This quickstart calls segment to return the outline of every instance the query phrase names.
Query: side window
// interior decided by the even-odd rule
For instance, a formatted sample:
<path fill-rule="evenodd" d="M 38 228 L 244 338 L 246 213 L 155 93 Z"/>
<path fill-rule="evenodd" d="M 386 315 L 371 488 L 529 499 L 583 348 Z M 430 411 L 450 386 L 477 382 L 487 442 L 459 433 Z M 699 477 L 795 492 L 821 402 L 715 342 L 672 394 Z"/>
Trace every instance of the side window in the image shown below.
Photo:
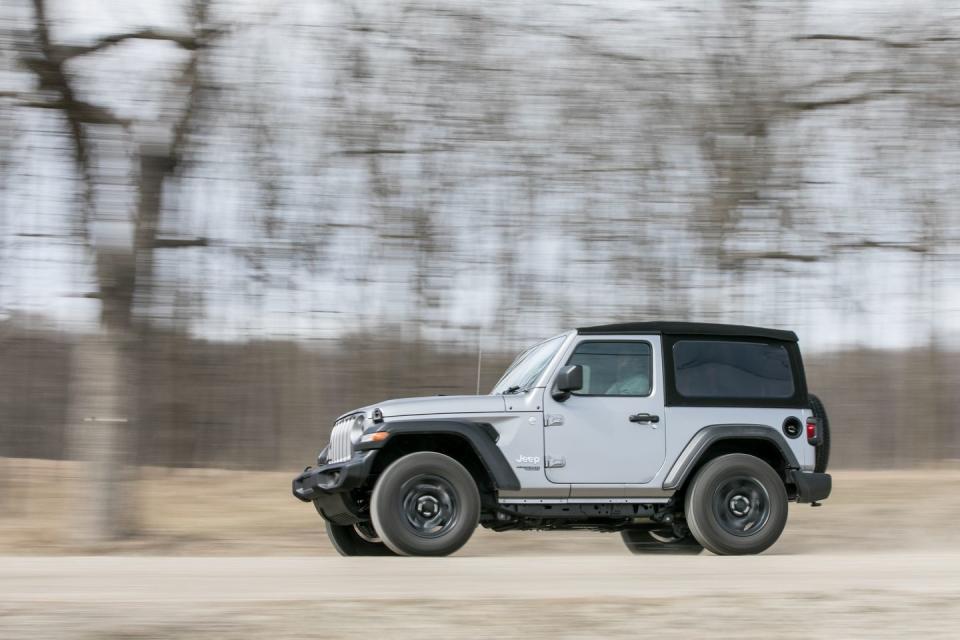
<path fill-rule="evenodd" d="M 652 351 L 650 343 L 638 341 L 621 342 L 613 341 L 580 342 L 569 360 L 568 365 L 580 365 L 583 369 L 583 388 L 575 395 L 616 396 L 645 396 L 650 394 L 652 382 Z"/>
<path fill-rule="evenodd" d="M 673 347 L 676 391 L 681 395 L 690 398 L 765 399 L 783 399 L 793 397 L 795 389 L 789 355 L 784 345 L 742 341 L 696 340 L 678 340 Z"/>

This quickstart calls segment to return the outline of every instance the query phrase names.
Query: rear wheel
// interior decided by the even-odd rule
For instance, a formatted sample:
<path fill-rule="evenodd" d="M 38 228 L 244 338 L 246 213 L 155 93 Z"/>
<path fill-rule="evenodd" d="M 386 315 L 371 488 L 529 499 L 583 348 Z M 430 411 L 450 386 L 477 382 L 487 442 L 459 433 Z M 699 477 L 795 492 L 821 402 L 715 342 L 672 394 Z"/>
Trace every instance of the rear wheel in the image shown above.
<path fill-rule="evenodd" d="M 630 552 L 637 555 L 667 554 L 672 555 L 695 555 L 703 552 L 703 546 L 689 534 L 682 537 L 676 536 L 672 530 L 654 531 L 640 529 L 634 530 L 628 529 L 621 532 L 622 539 Z"/>
<path fill-rule="evenodd" d="M 370 523 L 359 523 L 355 525 L 337 525 L 327 522 L 326 531 L 330 542 L 341 556 L 392 556 L 397 555 L 383 543 L 377 536 Z"/>
<path fill-rule="evenodd" d="M 374 526 L 387 546 L 398 554 L 417 556 L 444 556 L 455 552 L 467 542 L 478 524 L 480 512 L 480 499 L 477 486 L 472 476 L 459 462 L 448 456 L 433 452 L 419 452 L 404 456 L 391 464 L 380 476 L 374 488 L 371 509 Z"/>
<path fill-rule="evenodd" d="M 782 480 L 770 465 L 758 458 L 744 454 L 727 454 L 710 461 L 700 469 L 692 481 L 686 498 L 685 511 L 687 524 L 696 540 L 711 552 L 720 555 L 757 554 L 767 549 L 777 541 L 787 521 L 787 494 Z"/>

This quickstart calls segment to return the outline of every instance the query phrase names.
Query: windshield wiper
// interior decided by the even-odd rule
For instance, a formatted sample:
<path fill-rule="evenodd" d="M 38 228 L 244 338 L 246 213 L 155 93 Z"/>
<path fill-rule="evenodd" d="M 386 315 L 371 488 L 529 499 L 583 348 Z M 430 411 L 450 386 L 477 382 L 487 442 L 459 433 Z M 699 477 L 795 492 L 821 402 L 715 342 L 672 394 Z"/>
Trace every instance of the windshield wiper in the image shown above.
<path fill-rule="evenodd" d="M 512 385 L 503 391 L 502 395 L 513 394 L 523 390 L 520 385 Z"/>

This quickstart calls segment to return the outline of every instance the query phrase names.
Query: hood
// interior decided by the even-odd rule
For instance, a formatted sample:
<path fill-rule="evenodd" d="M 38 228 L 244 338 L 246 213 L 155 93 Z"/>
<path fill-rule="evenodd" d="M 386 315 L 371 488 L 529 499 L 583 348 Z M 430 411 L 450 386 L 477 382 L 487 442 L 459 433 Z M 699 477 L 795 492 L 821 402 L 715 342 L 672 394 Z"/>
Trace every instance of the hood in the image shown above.
<path fill-rule="evenodd" d="M 505 411 L 506 407 L 504 396 L 499 395 L 463 395 L 459 396 L 431 396 L 397 399 L 384 401 L 349 413 L 356 413 L 361 410 L 369 415 L 374 409 L 379 408 L 385 418 L 419 415 L 440 414 L 496 413 Z"/>

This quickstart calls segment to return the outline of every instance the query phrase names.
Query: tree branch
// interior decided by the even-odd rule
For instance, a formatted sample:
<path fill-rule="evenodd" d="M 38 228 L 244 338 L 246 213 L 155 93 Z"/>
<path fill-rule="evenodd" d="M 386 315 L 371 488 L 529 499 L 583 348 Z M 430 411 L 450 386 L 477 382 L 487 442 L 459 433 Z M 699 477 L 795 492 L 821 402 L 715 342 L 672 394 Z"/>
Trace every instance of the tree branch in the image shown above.
<path fill-rule="evenodd" d="M 741 252 L 728 255 L 732 261 L 739 262 L 743 262 L 749 260 L 766 260 L 792 262 L 811 263 L 820 261 L 820 256 L 813 254 L 795 254 L 783 251 L 765 251 L 763 252 Z"/>
<path fill-rule="evenodd" d="M 869 37 L 843 34 L 827 34 L 820 33 L 816 34 L 812 34 L 793 37 L 793 41 L 821 40 L 845 41 L 862 42 L 870 42 L 874 39 Z"/>
<path fill-rule="evenodd" d="M 913 253 L 925 254 L 930 252 L 930 248 L 924 245 L 915 243 L 865 240 L 855 242 L 837 243 L 830 245 L 831 249 L 836 250 L 855 250 L 874 249 L 901 250 Z"/>
<path fill-rule="evenodd" d="M 167 238 L 157 237 L 152 240 L 150 247 L 155 248 L 172 249 L 177 248 L 200 247 L 209 246 L 209 241 L 207 237 L 187 238 Z"/>
<path fill-rule="evenodd" d="M 850 72 L 838 77 L 828 77 L 815 80 L 811 82 L 793 87 L 783 93 L 795 94 L 833 85 L 840 85 L 873 80 L 883 80 L 888 79 L 895 71 L 891 69 L 878 69 L 866 71 L 856 71 Z"/>
<path fill-rule="evenodd" d="M 427 154 L 428 153 L 438 153 L 450 151 L 451 147 L 442 145 L 437 147 L 405 148 L 383 148 L 379 147 L 346 149 L 338 152 L 339 155 L 350 156 L 381 155 Z"/>
<path fill-rule="evenodd" d="M 601 48 L 594 43 L 591 38 L 581 34 L 563 33 L 554 35 L 556 35 L 576 44 L 581 50 L 591 55 L 623 62 L 633 63 L 649 61 L 648 58 Z"/>
<path fill-rule="evenodd" d="M 50 39 L 45 0 L 33 0 L 36 36 L 43 61 L 28 60 L 27 62 L 41 62 L 42 64 L 29 65 L 37 75 L 41 86 L 57 91 L 60 95 L 78 168 L 83 178 L 84 192 L 78 230 L 86 246 L 90 246 L 89 224 L 93 209 L 94 194 L 93 189 L 94 176 L 88 146 L 84 134 L 82 121 L 75 110 L 70 107 L 77 102 L 70 82 L 61 65 L 54 61 L 54 47 Z"/>
<path fill-rule="evenodd" d="M 70 102 L 64 99 L 47 101 L 43 100 L 31 100 L 15 103 L 19 106 L 42 109 L 53 109 L 66 111 L 79 122 L 85 124 L 99 124 L 125 126 L 129 126 L 132 122 L 128 119 L 118 117 L 109 110 L 80 100 L 74 100 Z"/>
<path fill-rule="evenodd" d="M 813 41 L 817 40 L 849 42 L 859 42 L 875 44 L 885 47 L 899 49 L 918 48 L 927 44 L 945 42 L 953 42 L 960 41 L 960 38 L 947 36 L 933 37 L 929 37 L 914 41 L 897 41 L 876 37 L 841 34 L 820 33 L 793 37 L 793 41 Z"/>
<path fill-rule="evenodd" d="M 62 63 L 73 58 L 97 52 L 132 39 L 170 41 L 187 50 L 194 50 L 198 45 L 198 39 L 192 35 L 154 29 L 143 29 L 138 31 L 121 34 L 117 34 L 104 37 L 89 45 L 81 46 L 60 45 L 53 49 L 58 63 Z"/>
<path fill-rule="evenodd" d="M 870 91 L 858 94 L 819 100 L 808 100 L 784 101 L 783 105 L 791 110 L 804 112 L 833 107 L 859 104 L 891 95 L 896 95 L 909 93 L 907 91 L 899 89 L 884 89 L 886 90 Z"/>

